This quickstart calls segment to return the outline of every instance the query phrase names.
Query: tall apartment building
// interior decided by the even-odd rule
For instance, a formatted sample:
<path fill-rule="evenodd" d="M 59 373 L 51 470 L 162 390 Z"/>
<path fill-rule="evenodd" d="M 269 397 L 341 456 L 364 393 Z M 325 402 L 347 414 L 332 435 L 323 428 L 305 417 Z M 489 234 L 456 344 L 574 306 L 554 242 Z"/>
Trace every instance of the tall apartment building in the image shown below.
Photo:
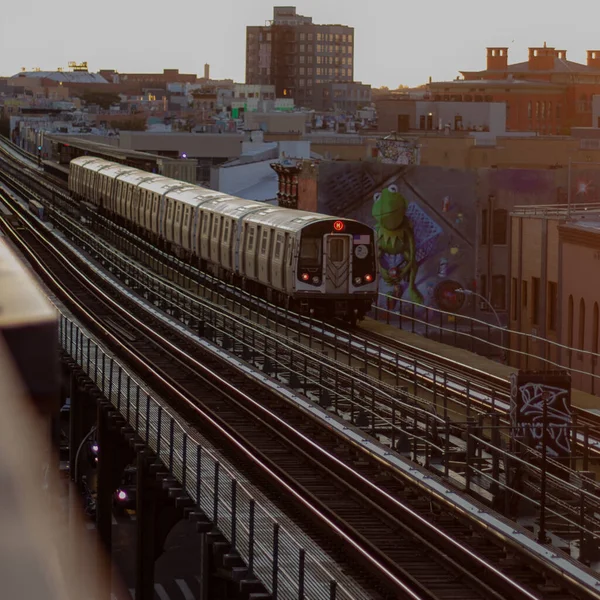
<path fill-rule="evenodd" d="M 333 82 L 346 83 L 352 82 L 354 78 L 354 28 L 342 25 L 324 25 L 314 24 L 311 17 L 298 15 L 295 7 L 274 7 L 273 20 L 262 26 L 247 26 L 246 83 L 257 85 L 274 85 L 277 97 L 292 97 L 297 105 L 312 106 L 315 93 L 316 84 Z"/>

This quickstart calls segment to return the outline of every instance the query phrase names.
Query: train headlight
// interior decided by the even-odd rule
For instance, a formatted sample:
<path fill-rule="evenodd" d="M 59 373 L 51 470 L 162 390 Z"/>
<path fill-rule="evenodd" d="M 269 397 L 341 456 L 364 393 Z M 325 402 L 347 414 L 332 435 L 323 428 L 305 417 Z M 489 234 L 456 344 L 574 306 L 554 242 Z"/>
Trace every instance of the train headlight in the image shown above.
<path fill-rule="evenodd" d="M 310 277 L 309 273 L 303 273 L 301 277 L 303 281 L 309 281 Z"/>
<path fill-rule="evenodd" d="M 359 276 L 358 276 L 354 278 L 354 281 L 355 285 L 360 285 L 362 282 L 362 278 Z"/>
<path fill-rule="evenodd" d="M 320 282 L 320 277 L 315 275 L 312 279 L 313 284 L 318 285 Z"/>
<path fill-rule="evenodd" d="M 364 278 L 367 283 L 369 283 L 373 281 L 373 276 L 370 274 L 366 274 Z"/>
<path fill-rule="evenodd" d="M 124 490 L 119 490 L 117 496 L 120 501 L 126 501 L 128 497 L 127 492 Z"/>

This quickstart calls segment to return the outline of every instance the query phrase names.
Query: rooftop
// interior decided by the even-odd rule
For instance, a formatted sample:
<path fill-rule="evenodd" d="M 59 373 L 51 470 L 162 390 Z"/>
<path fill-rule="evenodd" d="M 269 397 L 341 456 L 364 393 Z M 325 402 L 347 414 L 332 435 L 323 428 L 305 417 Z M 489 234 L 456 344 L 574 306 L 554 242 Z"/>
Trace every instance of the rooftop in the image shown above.
<path fill-rule="evenodd" d="M 65 83 L 109 83 L 106 79 L 98 74 L 85 71 L 76 71 L 72 72 L 64 71 L 57 71 L 51 72 L 34 70 L 36 71 L 23 71 L 11 77 L 11 79 L 22 78 L 43 78 Z"/>
<path fill-rule="evenodd" d="M 595 73 L 600 74 L 600 69 L 595 67 L 561 58 L 555 57 L 552 69 L 548 70 L 531 69 L 530 61 L 525 61 L 508 65 L 506 69 L 502 70 L 488 70 L 486 69 L 478 71 L 461 71 L 461 74 L 469 74 L 471 75 L 489 73 L 525 73 L 529 72 L 542 73 Z"/>

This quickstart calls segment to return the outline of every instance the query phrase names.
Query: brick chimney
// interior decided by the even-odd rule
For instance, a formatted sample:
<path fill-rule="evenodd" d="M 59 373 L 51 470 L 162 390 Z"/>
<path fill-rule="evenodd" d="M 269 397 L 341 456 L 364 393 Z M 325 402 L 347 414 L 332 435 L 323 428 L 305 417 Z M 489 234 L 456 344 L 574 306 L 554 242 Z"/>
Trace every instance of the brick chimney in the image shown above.
<path fill-rule="evenodd" d="M 528 60 L 529 66 L 529 70 L 534 71 L 550 71 L 554 69 L 554 61 L 557 55 L 555 48 L 547 47 L 545 42 L 543 47 L 533 47 L 529 48 L 529 56 Z"/>
<path fill-rule="evenodd" d="M 487 70 L 494 71 L 506 71 L 508 64 L 508 48 L 504 47 L 487 47 Z"/>
<path fill-rule="evenodd" d="M 600 50 L 587 50 L 587 65 L 591 67 L 600 69 Z"/>
<path fill-rule="evenodd" d="M 565 50 L 556 50 L 556 58 L 563 60 L 567 60 L 567 51 Z"/>

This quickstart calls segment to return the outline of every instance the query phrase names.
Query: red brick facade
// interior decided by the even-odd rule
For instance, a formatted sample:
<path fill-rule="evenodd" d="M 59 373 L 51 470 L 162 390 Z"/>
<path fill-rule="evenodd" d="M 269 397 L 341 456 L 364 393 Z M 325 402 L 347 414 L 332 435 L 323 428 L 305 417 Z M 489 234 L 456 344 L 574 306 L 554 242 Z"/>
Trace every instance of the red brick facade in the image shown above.
<path fill-rule="evenodd" d="M 486 70 L 472 72 L 462 71 L 463 79 L 449 82 L 440 82 L 428 84 L 434 100 L 488 101 L 507 102 L 507 129 L 514 131 L 535 131 L 541 134 L 569 134 L 571 127 L 592 127 L 592 96 L 600 93 L 600 51 L 591 50 L 587 52 L 587 65 L 567 60 L 567 51 L 545 46 L 529 48 L 528 60 L 522 63 L 508 64 L 508 48 L 502 47 L 488 48 Z"/>

